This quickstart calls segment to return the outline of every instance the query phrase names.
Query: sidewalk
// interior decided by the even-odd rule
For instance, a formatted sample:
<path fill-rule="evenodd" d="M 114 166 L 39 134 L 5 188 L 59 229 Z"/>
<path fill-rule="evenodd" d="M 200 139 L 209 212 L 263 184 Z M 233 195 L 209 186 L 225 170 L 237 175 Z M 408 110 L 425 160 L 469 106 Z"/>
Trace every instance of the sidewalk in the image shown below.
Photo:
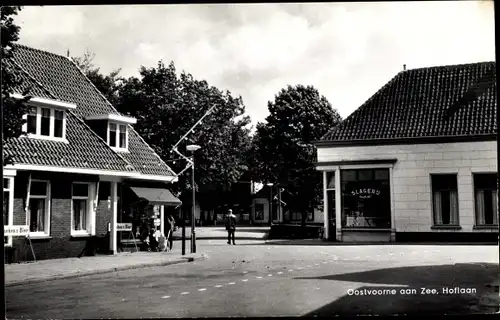
<path fill-rule="evenodd" d="M 269 232 L 270 227 L 250 226 L 246 226 L 242 227 L 236 227 L 236 238 L 242 240 L 260 240 L 267 239 Z M 213 240 L 218 239 L 227 239 L 227 232 L 224 226 L 221 226 L 205 226 L 195 227 L 196 240 L 197 239 Z M 179 227 L 175 233 L 174 231 L 174 239 L 182 239 L 182 228 Z M 191 235 L 191 228 L 186 226 L 185 231 L 186 239 L 190 239 Z"/>
<path fill-rule="evenodd" d="M 208 257 L 203 254 L 191 254 L 182 256 L 180 252 L 176 250 L 172 252 L 144 252 L 122 253 L 114 255 L 101 255 L 89 257 L 42 260 L 35 262 L 28 263 L 10 264 L 5 264 L 5 279 L 6 287 L 47 281 L 61 279 L 119 271 L 147 267 L 160 266 L 164 266 L 206 259 Z"/>

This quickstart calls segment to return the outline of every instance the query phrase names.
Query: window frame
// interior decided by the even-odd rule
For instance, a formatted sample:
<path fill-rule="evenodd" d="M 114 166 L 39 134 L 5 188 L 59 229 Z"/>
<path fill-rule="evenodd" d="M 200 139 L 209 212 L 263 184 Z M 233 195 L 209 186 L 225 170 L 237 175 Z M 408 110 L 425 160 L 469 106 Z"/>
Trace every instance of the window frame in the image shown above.
<path fill-rule="evenodd" d="M 27 123 L 23 123 L 22 130 L 25 135 L 30 138 L 67 142 L 66 135 L 67 119 L 67 115 L 65 110 L 63 109 L 45 106 L 37 106 L 29 105 L 28 107 L 36 110 L 36 127 L 35 129 L 36 133 L 28 133 L 28 127 Z M 49 131 L 49 135 L 47 136 L 41 134 L 42 113 L 42 109 L 50 109 Z M 62 137 L 55 137 L 55 111 L 61 111 L 63 115 L 62 124 Z M 27 120 L 28 114 L 23 115 L 23 120 Z"/>
<path fill-rule="evenodd" d="M 430 183 L 431 200 L 431 204 L 432 216 L 431 215 L 432 223 L 432 227 L 436 227 L 438 228 L 442 227 L 447 228 L 461 228 L 460 219 L 460 200 L 458 186 L 458 173 L 433 173 L 429 175 Z M 457 224 L 443 224 L 445 223 L 438 224 L 436 223 L 435 200 L 435 192 L 441 192 L 444 191 L 456 191 L 457 199 Z M 438 177 L 440 176 L 454 176 L 456 185 L 456 189 L 435 189 L 433 181 L 433 177 Z M 450 222 L 451 220 L 451 210 L 450 212 Z"/>
<path fill-rule="evenodd" d="M 75 237 L 82 236 L 90 236 L 95 235 L 95 222 L 96 216 L 95 211 L 96 209 L 94 203 L 96 195 L 95 194 L 96 188 L 95 183 L 91 182 L 77 181 L 73 181 L 71 185 L 71 206 L 70 213 L 71 226 L 70 228 L 71 236 Z M 83 230 L 74 230 L 74 207 L 73 200 L 87 200 L 86 224 L 86 228 Z M 87 185 L 87 191 L 88 189 L 87 197 L 77 196 L 73 194 L 73 184 L 80 184 Z"/>
<path fill-rule="evenodd" d="M 34 182 L 39 182 L 46 183 L 46 196 L 34 195 L 31 194 L 31 186 L 30 184 L 29 200 L 34 199 L 45 199 L 45 217 L 44 222 L 46 227 L 44 231 L 30 232 L 29 233 L 30 238 L 42 237 L 46 237 L 50 236 L 51 224 L 50 225 L 51 219 L 51 185 L 49 180 L 31 179 L 31 183 Z M 30 228 L 31 222 L 31 212 L 30 203 L 28 203 L 27 206 L 30 209 L 26 213 L 26 223 L 29 229 Z"/>
<path fill-rule="evenodd" d="M 8 192 L 8 203 L 9 205 L 7 209 L 8 211 L 8 220 L 6 225 L 3 226 L 13 226 L 13 222 L 14 192 L 14 177 L 6 176 L 4 176 L 3 179 L 7 179 L 9 184 L 8 188 L 3 188 L 3 192 Z M 8 247 L 12 246 L 12 236 L 8 236 L 7 238 L 8 238 L 7 242 L 4 241 L 4 247 Z M 5 197 L 4 200 L 5 202 Z"/>
<path fill-rule="evenodd" d="M 478 191 L 492 191 L 497 197 L 497 204 L 498 202 L 498 185 L 495 186 L 495 188 L 477 188 L 475 181 L 476 176 L 485 175 L 496 175 L 499 173 L 495 172 L 475 172 L 473 173 L 472 174 L 473 190 L 474 206 L 474 227 L 485 227 L 498 228 L 499 224 L 498 217 L 498 212 L 497 213 L 497 223 L 495 224 L 480 224 L 478 223 L 477 200 Z M 498 210 L 498 206 L 497 205 L 497 210 Z M 498 180 L 498 175 L 497 178 Z"/>
<path fill-rule="evenodd" d="M 113 150 L 120 151 L 128 151 L 129 143 L 129 131 L 128 124 L 123 123 L 116 121 L 109 121 L 107 122 L 106 139 L 107 143 Z M 111 146 L 110 135 L 110 127 L 112 124 L 116 126 L 115 145 L 116 146 Z M 125 129 L 125 147 L 120 147 L 120 142 L 121 130 L 123 126 Z"/>

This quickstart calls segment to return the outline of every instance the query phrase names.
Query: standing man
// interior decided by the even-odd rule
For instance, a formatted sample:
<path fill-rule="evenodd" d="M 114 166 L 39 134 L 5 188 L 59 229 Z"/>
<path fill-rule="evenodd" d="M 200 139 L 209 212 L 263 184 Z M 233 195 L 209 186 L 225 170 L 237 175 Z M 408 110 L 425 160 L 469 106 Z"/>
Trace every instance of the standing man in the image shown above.
<path fill-rule="evenodd" d="M 235 236 L 236 220 L 236 216 L 232 213 L 232 209 L 228 209 L 228 214 L 226 218 L 226 229 L 228 233 L 228 244 L 231 244 L 231 240 L 234 246 L 235 244 Z"/>

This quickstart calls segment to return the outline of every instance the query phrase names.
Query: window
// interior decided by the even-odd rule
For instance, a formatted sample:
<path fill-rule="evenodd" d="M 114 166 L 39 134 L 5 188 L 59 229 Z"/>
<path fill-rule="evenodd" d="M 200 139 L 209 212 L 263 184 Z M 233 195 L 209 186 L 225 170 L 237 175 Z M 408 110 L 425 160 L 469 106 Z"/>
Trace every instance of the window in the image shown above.
<path fill-rule="evenodd" d="M 32 180 L 31 181 L 27 221 L 31 233 L 35 235 L 49 235 L 50 213 L 50 197 L 49 193 L 50 189 L 50 185 L 48 181 Z"/>
<path fill-rule="evenodd" d="M 4 199 L 3 206 L 3 216 L 4 226 L 9 225 L 13 225 L 13 189 L 14 177 L 9 177 L 7 178 L 3 178 L 3 195 Z M 12 237 L 4 237 L 4 245 L 12 245 Z"/>
<path fill-rule="evenodd" d="M 93 234 L 92 226 L 92 222 L 94 218 L 93 198 L 93 186 L 91 183 L 83 182 L 74 182 L 72 185 L 72 201 L 71 205 L 72 207 L 71 220 L 72 226 L 71 233 L 74 235 L 84 234 L 83 235 Z"/>
<path fill-rule="evenodd" d="M 327 200 L 328 218 L 329 222 L 332 227 L 335 225 L 336 219 L 336 211 L 335 190 L 335 172 L 327 172 Z"/>
<path fill-rule="evenodd" d="M 108 144 L 112 147 L 118 149 L 126 150 L 128 147 L 128 134 L 127 125 L 117 124 L 118 123 L 109 122 L 108 127 Z"/>
<path fill-rule="evenodd" d="M 264 220 L 264 204 L 260 203 L 256 203 L 258 204 L 255 204 L 255 220 Z"/>
<path fill-rule="evenodd" d="M 64 111 L 51 108 L 32 107 L 26 116 L 26 124 L 23 125 L 23 131 L 27 132 L 30 137 L 54 140 L 60 140 L 65 138 L 66 115 Z"/>
<path fill-rule="evenodd" d="M 389 169 L 364 169 L 362 170 L 341 170 L 342 218 L 342 227 L 351 228 L 391 228 L 391 211 L 390 194 Z M 334 195 L 330 196 L 334 199 Z"/>
<path fill-rule="evenodd" d="M 438 175 L 431 175 L 433 206 L 434 225 L 442 225 L 459 226 L 458 200 L 457 179 L 457 174 L 442 174 Z"/>
<path fill-rule="evenodd" d="M 491 174 L 474 174 L 475 203 L 476 226 L 498 225 L 498 205 L 497 182 L 497 173 Z"/>
<path fill-rule="evenodd" d="M 55 110 L 54 113 L 54 136 L 58 138 L 62 138 L 63 136 L 64 116 L 64 112 L 59 110 Z"/>

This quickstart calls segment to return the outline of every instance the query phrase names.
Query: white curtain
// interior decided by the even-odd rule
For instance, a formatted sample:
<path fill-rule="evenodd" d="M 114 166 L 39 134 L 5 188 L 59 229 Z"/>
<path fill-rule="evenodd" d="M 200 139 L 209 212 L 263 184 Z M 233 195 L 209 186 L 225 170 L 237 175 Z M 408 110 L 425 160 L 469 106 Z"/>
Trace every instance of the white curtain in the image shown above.
<path fill-rule="evenodd" d="M 476 194 L 476 209 L 477 225 L 484 225 L 485 223 L 485 209 L 484 192 L 483 190 L 479 190 Z"/>
<path fill-rule="evenodd" d="M 443 223 L 442 218 L 442 213 L 441 196 L 441 192 L 437 191 L 438 192 L 434 192 L 434 215 L 435 223 L 436 225 L 440 225 Z"/>
<path fill-rule="evenodd" d="M 451 191 L 450 192 L 450 224 L 453 225 L 458 225 L 459 223 L 458 218 L 459 220 L 458 203 L 458 196 L 457 191 L 453 190 Z"/>
<path fill-rule="evenodd" d="M 36 207 L 37 213 L 37 227 L 36 231 L 44 231 L 44 227 L 45 207 L 45 200 L 40 200 L 36 201 L 37 205 L 37 209 Z"/>

